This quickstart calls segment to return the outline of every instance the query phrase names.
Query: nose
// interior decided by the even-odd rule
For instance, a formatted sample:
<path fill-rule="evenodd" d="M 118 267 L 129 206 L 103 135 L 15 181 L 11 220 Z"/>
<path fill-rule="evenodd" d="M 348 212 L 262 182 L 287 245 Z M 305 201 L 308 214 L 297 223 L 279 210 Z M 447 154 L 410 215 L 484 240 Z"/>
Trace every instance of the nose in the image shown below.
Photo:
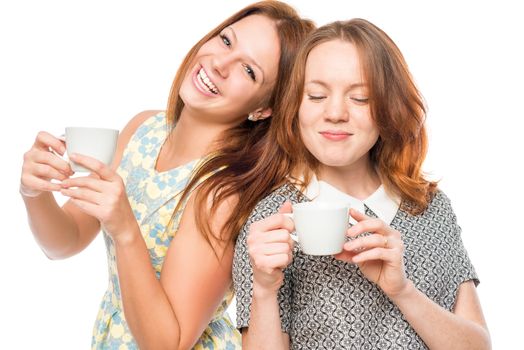
<path fill-rule="evenodd" d="M 228 52 L 228 53 L 217 54 L 213 57 L 211 62 L 211 66 L 215 73 L 222 78 L 227 78 L 229 74 L 231 66 L 235 59 L 232 53 Z"/>
<path fill-rule="evenodd" d="M 347 106 L 345 98 L 342 96 L 332 96 L 328 101 L 325 112 L 325 120 L 335 123 L 342 122 L 348 122 L 349 118 L 348 106 Z"/>

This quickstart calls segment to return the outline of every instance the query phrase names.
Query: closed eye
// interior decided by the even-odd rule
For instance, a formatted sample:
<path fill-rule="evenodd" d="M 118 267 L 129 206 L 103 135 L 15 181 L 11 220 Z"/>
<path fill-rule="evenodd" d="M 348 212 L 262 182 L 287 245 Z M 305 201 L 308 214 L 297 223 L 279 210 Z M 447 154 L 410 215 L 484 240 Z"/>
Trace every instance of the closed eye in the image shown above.
<path fill-rule="evenodd" d="M 325 99 L 325 96 L 317 95 L 308 95 L 310 94 L 307 95 L 309 100 L 315 101 L 319 101 Z"/>
<path fill-rule="evenodd" d="M 361 98 L 353 97 L 350 99 L 358 103 L 359 104 L 367 104 L 369 102 L 369 98 Z"/>

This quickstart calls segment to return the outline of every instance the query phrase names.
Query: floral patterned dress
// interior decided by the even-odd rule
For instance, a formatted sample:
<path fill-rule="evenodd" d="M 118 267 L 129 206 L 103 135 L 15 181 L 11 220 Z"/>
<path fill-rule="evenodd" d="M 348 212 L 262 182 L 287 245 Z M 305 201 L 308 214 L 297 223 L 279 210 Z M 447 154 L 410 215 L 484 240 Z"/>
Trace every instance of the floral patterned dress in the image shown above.
<path fill-rule="evenodd" d="M 177 232 L 184 204 L 174 217 L 173 222 L 169 223 L 182 191 L 186 185 L 192 172 L 199 163 L 198 159 L 176 168 L 163 172 L 158 172 L 155 168 L 158 155 L 167 135 L 167 126 L 165 120 L 165 113 L 162 112 L 146 120 L 137 130 L 126 147 L 118 172 L 125 184 L 128 198 L 148 249 L 151 261 L 158 279 L 161 273 L 163 262 L 172 239 Z M 116 264 L 115 249 L 111 238 L 104 231 L 104 238 L 107 250 L 109 277 L 109 285 L 101 304 L 94 327 L 92 342 L 92 349 L 139 349 L 127 325 L 123 311 Z M 225 311 L 233 298 L 233 292 L 231 288 L 226 294 L 208 326 L 193 349 L 241 349 L 241 337 Z"/>

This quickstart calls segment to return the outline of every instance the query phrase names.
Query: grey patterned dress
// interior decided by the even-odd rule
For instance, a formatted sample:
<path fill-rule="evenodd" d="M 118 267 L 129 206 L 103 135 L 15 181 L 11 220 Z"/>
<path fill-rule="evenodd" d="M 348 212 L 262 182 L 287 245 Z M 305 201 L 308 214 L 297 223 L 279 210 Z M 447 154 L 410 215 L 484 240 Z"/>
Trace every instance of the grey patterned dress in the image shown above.
<path fill-rule="evenodd" d="M 356 265 L 339 261 L 330 256 L 311 256 L 303 254 L 295 245 L 293 262 L 284 271 L 284 283 L 279 292 L 280 315 L 283 331 L 289 334 L 292 349 L 428 349 L 425 344 L 396 307 L 377 285 L 367 280 L 360 272 Z M 438 191 L 425 212 L 415 217 L 400 208 L 390 225 L 400 232 L 405 246 L 404 258 L 406 274 L 416 287 L 432 300 L 447 310 L 453 309 L 459 284 L 472 279 L 478 285 L 477 276 L 462 243 L 459 226 L 449 200 L 443 192 Z M 276 213 L 281 205 L 287 200 L 295 203 L 309 200 L 292 185 L 288 184 L 279 188 L 259 203 L 242 229 L 236 244 L 233 268 L 233 277 L 237 300 L 237 328 L 249 327 L 252 292 L 252 271 L 247 250 L 246 239 L 250 224 Z M 367 216 L 376 216 L 369 208 L 365 207 Z"/>

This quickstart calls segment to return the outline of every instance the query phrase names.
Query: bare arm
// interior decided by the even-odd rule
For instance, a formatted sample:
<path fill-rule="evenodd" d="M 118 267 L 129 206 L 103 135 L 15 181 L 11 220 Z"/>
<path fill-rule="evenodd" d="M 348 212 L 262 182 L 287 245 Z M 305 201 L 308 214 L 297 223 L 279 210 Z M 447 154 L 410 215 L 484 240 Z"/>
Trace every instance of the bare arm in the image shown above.
<path fill-rule="evenodd" d="M 491 349 L 491 342 L 473 281 L 468 281 L 459 286 L 454 312 L 450 312 L 441 307 L 431 300 L 423 293 L 416 289 L 410 281 L 403 292 L 395 296 L 390 297 L 399 308 L 406 319 L 428 346 L 432 349 Z"/>
<path fill-rule="evenodd" d="M 276 214 L 265 219 L 251 224 L 247 241 L 249 255 L 253 269 L 253 296 L 252 300 L 249 327 L 243 329 L 243 346 L 247 349 L 271 349 L 282 350 L 289 349 L 289 335 L 282 331 L 278 293 L 284 279 L 283 269 L 291 263 L 294 243 L 291 238 L 289 232 L 293 231 L 293 222 L 282 214 Z M 278 212 L 282 213 L 291 211 L 290 204 L 286 203 Z"/>
<path fill-rule="evenodd" d="M 214 313 L 231 284 L 231 276 L 233 247 L 232 242 L 223 243 L 211 238 L 212 246 L 205 240 L 196 225 L 192 198 L 191 196 L 184 211 L 176 234 L 170 244 L 163 263 L 161 279 L 158 279 L 152 266 L 148 250 L 128 199 L 122 178 L 110 167 L 91 157 L 73 154 L 69 157 L 77 163 L 91 170 L 92 176 L 63 180 L 61 193 L 70 197 L 70 203 L 86 213 L 98 219 L 105 232 L 110 236 L 114 243 L 120 288 L 125 316 L 130 329 L 141 349 L 187 349 L 193 346 L 208 325 Z M 218 237 L 223 225 L 223 218 L 227 217 L 230 211 L 229 201 L 225 201 L 219 207 L 216 215 L 209 219 L 214 233 Z"/>
<path fill-rule="evenodd" d="M 198 341 L 231 284 L 231 275 L 233 248 L 232 243 L 224 244 L 212 240 L 217 255 L 223 259 L 219 260 L 211 247 L 196 227 L 193 201 L 191 197 L 184 211 L 179 228 L 169 247 L 163 266 L 161 278 L 157 279 L 152 267 L 147 249 L 139 232 L 115 240 L 117 263 L 124 310 L 129 326 L 141 349 L 189 349 Z M 226 201 L 220 207 L 211 224 L 213 229 L 222 228 L 223 221 L 230 209 L 230 205 Z"/>
<path fill-rule="evenodd" d="M 24 156 L 24 162 L 21 179 L 21 192 L 26 208 L 30 228 L 36 240 L 46 255 L 51 259 L 60 259 L 69 257 L 83 250 L 94 238 L 99 231 L 100 225 L 98 220 L 80 210 L 68 201 L 62 208 L 57 203 L 51 191 L 60 191 L 60 184 L 50 183 L 51 178 L 61 181 L 68 179 L 72 172 L 67 162 L 50 152 L 49 148 L 63 155 L 65 148 L 62 141 L 45 132 L 40 132 L 34 145 Z M 123 151 L 137 127 L 147 118 L 157 112 L 147 111 L 139 114 L 129 122 L 120 135 L 112 167 L 116 169 L 122 157 Z"/>
<path fill-rule="evenodd" d="M 449 312 L 433 301 L 414 286 L 413 282 L 408 279 L 404 270 L 403 258 L 404 246 L 400 233 L 379 219 L 371 218 L 351 208 L 351 216 L 359 222 L 348 230 L 348 236 L 358 237 L 344 244 L 344 251 L 336 256 L 337 259 L 355 263 L 366 278 L 375 282 L 390 299 L 395 303 L 411 326 L 431 349 L 491 349 L 490 339 L 473 282 L 469 281 L 461 284 L 458 290 L 454 312 Z M 365 232 L 372 232 L 373 234 L 365 236 L 360 235 Z"/>
<path fill-rule="evenodd" d="M 272 349 L 276 350 L 283 349 L 289 349 L 289 334 L 282 332 L 281 326 L 280 313 L 277 297 L 278 292 L 262 290 L 254 284 L 253 291 L 253 298 L 251 306 L 250 327 L 242 329 L 242 347 L 246 349 Z"/>

